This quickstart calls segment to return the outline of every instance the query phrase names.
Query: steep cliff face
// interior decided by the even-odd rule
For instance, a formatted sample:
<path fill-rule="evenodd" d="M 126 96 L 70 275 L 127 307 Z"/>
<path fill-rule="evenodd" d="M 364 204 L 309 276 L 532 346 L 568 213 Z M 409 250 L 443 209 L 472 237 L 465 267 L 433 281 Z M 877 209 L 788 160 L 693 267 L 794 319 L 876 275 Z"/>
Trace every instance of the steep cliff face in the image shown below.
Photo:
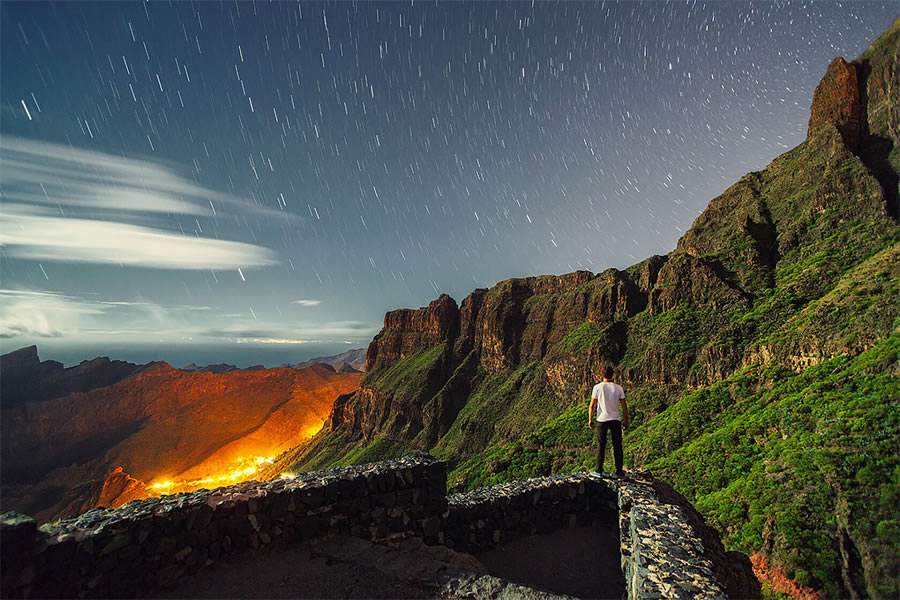
<path fill-rule="evenodd" d="M 416 310 L 402 309 L 389 312 L 385 315 L 384 327 L 369 346 L 366 356 L 366 371 L 407 357 L 457 336 L 459 329 L 459 311 L 455 300 L 444 294 L 427 307 Z"/>
<path fill-rule="evenodd" d="M 887 441 L 900 434 L 896 413 L 885 410 L 900 393 L 897 345 L 900 334 L 900 233 L 896 210 L 898 161 L 900 20 L 856 62 L 834 59 L 814 95 L 807 140 L 714 198 L 668 256 L 654 256 L 625 270 L 513 279 L 474 292 L 458 305 L 446 295 L 425 308 L 387 313 L 384 330 L 369 345 L 369 370 L 359 389 L 336 402 L 328 427 L 307 444 L 284 455 L 272 470 L 317 467 L 389 457 L 412 449 L 429 451 L 455 465 L 450 479 L 458 488 L 591 466 L 591 432 L 585 427 L 587 395 L 603 364 L 612 364 L 628 392 L 630 411 L 637 428 L 626 437 L 630 462 L 660 470 L 719 527 L 731 547 L 759 555 L 803 586 L 835 595 L 881 595 L 898 581 L 890 559 L 880 558 L 896 528 L 888 509 L 897 499 L 878 482 L 897 481 L 900 463 Z M 837 523 L 819 518 L 847 505 L 850 516 Z"/>
<path fill-rule="evenodd" d="M 860 100 L 859 85 L 856 66 L 848 63 L 841 57 L 836 57 L 830 65 L 824 77 L 816 89 L 813 98 L 808 130 L 808 138 L 816 138 L 827 125 L 835 127 L 841 135 L 846 146 L 852 150 L 857 150 L 860 141 L 862 108 Z"/>

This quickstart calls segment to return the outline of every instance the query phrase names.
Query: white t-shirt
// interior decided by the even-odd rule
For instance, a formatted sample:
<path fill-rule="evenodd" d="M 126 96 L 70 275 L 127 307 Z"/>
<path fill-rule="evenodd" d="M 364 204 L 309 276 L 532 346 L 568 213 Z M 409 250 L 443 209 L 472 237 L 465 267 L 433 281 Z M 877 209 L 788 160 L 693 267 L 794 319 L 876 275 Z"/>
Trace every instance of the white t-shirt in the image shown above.
<path fill-rule="evenodd" d="M 596 418 L 597 422 L 603 422 L 617 420 L 621 421 L 620 408 L 620 401 L 625 398 L 624 389 L 619 385 L 612 382 L 601 382 L 594 386 L 591 397 L 597 399 Z"/>

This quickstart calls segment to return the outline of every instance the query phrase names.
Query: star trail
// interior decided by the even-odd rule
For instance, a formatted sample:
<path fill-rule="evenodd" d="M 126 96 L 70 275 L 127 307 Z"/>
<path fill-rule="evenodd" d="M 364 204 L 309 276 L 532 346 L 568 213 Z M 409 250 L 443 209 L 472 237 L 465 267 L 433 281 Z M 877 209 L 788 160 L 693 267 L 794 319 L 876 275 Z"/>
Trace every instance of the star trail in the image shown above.
<path fill-rule="evenodd" d="M 652 254 L 666 253 L 710 200 L 748 171 L 756 170 L 804 139 L 813 90 L 834 55 L 856 58 L 898 15 L 897 3 L 531 3 L 243 2 L 0 3 L 0 195 L 0 268 L 0 335 L 3 352 L 37 342 L 43 357 L 73 362 L 100 354 L 136 360 L 277 365 L 368 343 L 387 309 L 422 306 L 442 292 L 460 300 L 472 290 L 510 277 L 627 267 Z"/>

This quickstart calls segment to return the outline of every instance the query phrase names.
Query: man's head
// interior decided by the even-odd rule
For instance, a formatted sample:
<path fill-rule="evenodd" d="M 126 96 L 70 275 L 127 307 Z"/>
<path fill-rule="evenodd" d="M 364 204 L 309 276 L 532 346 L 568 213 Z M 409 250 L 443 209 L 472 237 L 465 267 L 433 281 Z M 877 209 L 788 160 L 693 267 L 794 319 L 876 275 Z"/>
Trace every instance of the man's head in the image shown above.
<path fill-rule="evenodd" d="M 611 380 L 613 376 L 613 368 L 609 365 L 605 365 L 602 370 L 602 374 L 604 379 L 609 379 Z"/>

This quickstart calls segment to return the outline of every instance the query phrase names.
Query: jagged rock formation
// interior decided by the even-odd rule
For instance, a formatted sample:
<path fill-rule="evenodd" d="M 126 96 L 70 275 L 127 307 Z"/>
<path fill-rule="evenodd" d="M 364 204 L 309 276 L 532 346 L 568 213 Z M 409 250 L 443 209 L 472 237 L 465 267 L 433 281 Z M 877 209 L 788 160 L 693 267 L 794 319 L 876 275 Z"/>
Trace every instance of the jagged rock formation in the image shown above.
<path fill-rule="evenodd" d="M 42 521 L 81 512 L 95 506 L 117 506 L 132 499 L 158 495 L 169 488 L 152 488 L 154 483 L 199 481 L 195 487 L 214 487 L 210 477 L 231 473 L 234 462 L 257 457 L 271 457 L 309 438 L 319 430 L 336 397 L 358 387 L 360 373 L 337 374 L 327 365 L 315 365 L 301 369 L 242 370 L 225 373 L 185 373 L 160 361 L 117 383 L 40 402 L 7 406 L 4 398 L 2 414 L 2 477 L 4 506 L 35 515 Z"/>
<path fill-rule="evenodd" d="M 830 65 L 826 74 L 816 89 L 814 94 L 808 131 L 808 138 L 813 138 L 821 134 L 823 129 L 830 125 L 837 129 L 849 149 L 854 150 L 858 148 L 860 139 L 862 106 L 860 101 L 859 84 L 855 65 L 849 64 L 841 57 L 836 57 Z"/>
<path fill-rule="evenodd" d="M 897 456 L 890 443 L 900 432 L 893 401 L 900 392 L 897 349 L 900 339 L 900 232 L 897 203 L 900 162 L 900 20 L 857 60 L 834 60 L 814 96 L 807 140 L 714 198 L 669 255 L 652 257 L 627 269 L 509 280 L 471 293 L 458 305 L 445 295 L 423 309 L 390 312 L 367 353 L 367 373 L 359 390 L 336 400 L 327 427 L 310 442 L 285 454 L 272 470 L 312 468 L 397 455 L 414 448 L 452 461 L 451 482 L 459 488 L 589 466 L 591 437 L 584 424 L 587 395 L 603 364 L 612 364 L 628 392 L 631 411 L 638 428 L 627 436 L 627 453 L 634 465 L 648 465 L 668 479 L 713 521 L 731 547 L 760 554 L 789 578 L 830 595 L 886 597 L 896 586 L 897 554 L 888 547 L 897 528 L 887 508 L 897 501 L 881 484 L 897 480 Z M 821 517 L 828 514 L 843 515 L 834 522 Z"/>

